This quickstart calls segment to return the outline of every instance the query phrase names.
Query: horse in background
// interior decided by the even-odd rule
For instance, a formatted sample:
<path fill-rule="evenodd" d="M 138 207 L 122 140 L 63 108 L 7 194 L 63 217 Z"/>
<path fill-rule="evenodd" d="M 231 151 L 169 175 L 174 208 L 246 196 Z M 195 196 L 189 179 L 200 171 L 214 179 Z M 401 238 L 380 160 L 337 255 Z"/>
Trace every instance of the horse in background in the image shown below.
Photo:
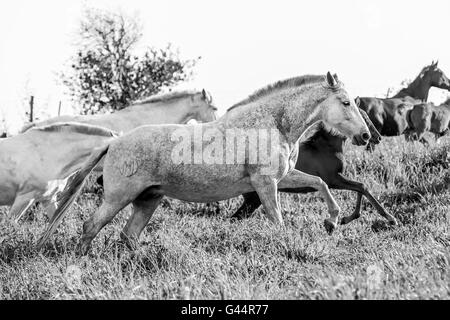
<path fill-rule="evenodd" d="M 192 120 L 199 122 L 208 122 L 216 120 L 216 116 L 217 108 L 214 104 L 213 99 L 210 93 L 203 89 L 202 91 L 178 91 L 165 94 L 155 95 L 143 100 L 135 102 L 130 106 L 126 108 L 110 114 L 63 116 L 53 118 L 40 122 L 31 124 L 22 130 L 25 132 L 33 127 L 46 126 L 54 123 L 63 122 L 72 122 L 81 123 L 103 127 L 116 132 L 125 133 L 143 125 L 160 124 L 185 124 Z M 101 172 L 103 163 L 101 162 L 94 171 Z M 103 183 L 101 175 L 97 181 L 101 186 Z"/>
<path fill-rule="evenodd" d="M 72 174 L 77 172 L 95 149 L 118 135 L 114 132 L 101 127 L 74 123 L 58 123 L 47 126 L 34 128 L 22 134 L 0 140 L 0 206 L 11 206 L 9 214 L 18 221 L 35 202 L 41 202 L 46 209 L 50 218 L 56 209 L 54 205 L 57 195 L 64 189 Z"/>
<path fill-rule="evenodd" d="M 359 98 L 358 104 L 360 108 L 366 111 L 378 131 L 384 136 L 397 136 L 403 134 L 408 127 L 408 119 L 407 121 L 408 112 L 413 109 L 415 104 L 426 102 L 428 98 L 430 88 L 435 87 L 450 91 L 450 80 L 438 66 L 438 62 L 433 62 L 428 66 L 424 67 L 420 73 L 416 78 L 408 87 L 403 89 L 391 98 L 383 99 L 380 98 L 366 97 Z M 370 143 L 368 148 L 373 150 L 374 146 Z"/>
<path fill-rule="evenodd" d="M 434 134 L 436 141 L 450 132 L 450 98 L 445 102 L 437 107 L 432 103 L 424 103 L 416 105 L 413 108 L 409 113 L 407 119 L 409 124 L 409 128 L 405 134 L 409 140 L 414 140 L 419 141 L 425 144 L 431 143 L 424 133 L 429 132 Z"/>
<path fill-rule="evenodd" d="M 393 99 L 398 98 L 405 99 L 410 102 L 426 102 L 428 98 L 431 87 L 435 87 L 440 89 L 444 89 L 450 91 L 450 81 L 449 79 L 440 68 L 438 68 L 439 61 L 433 62 L 430 65 L 423 68 L 418 77 L 405 88 L 401 90 L 395 95 L 392 97 Z"/>
<path fill-rule="evenodd" d="M 45 126 L 55 123 L 64 122 L 75 122 L 104 127 L 117 132 L 121 132 L 125 133 L 143 125 L 156 124 L 185 124 L 191 120 L 195 120 L 199 122 L 208 122 L 216 120 L 217 109 L 214 105 L 211 94 L 205 90 L 200 91 L 181 91 L 164 94 L 155 95 L 143 100 L 134 103 L 128 107 L 110 114 L 82 115 L 69 116 L 69 115 L 52 118 L 44 121 L 29 124 L 22 129 L 21 134 L 34 127 Z"/>

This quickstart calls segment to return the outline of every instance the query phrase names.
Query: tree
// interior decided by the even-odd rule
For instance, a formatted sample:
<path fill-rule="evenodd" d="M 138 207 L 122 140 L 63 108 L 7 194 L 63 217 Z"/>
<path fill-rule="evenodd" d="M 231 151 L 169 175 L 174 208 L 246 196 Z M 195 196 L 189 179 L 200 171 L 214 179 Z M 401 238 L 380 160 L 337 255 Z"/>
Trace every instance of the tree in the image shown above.
<path fill-rule="evenodd" d="M 163 88 L 170 87 L 191 77 L 196 60 L 180 60 L 178 54 L 170 45 L 162 49 L 149 48 L 140 56 L 133 54 L 133 50 L 142 37 L 142 28 L 137 19 L 122 14 L 88 9 L 80 24 L 78 50 L 72 60 L 70 72 L 62 77 L 63 82 L 67 87 L 72 98 L 81 105 L 83 114 L 91 114 L 99 112 L 119 110 L 125 108 L 134 101 L 160 92 Z"/>

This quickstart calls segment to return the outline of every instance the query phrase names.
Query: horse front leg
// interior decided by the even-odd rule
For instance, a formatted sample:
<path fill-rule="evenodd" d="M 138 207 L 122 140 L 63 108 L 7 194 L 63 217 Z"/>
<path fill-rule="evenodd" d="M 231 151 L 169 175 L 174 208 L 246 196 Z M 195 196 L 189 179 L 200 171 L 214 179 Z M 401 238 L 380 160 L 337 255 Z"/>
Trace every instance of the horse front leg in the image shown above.
<path fill-rule="evenodd" d="M 359 193 L 356 208 L 352 216 L 345 217 L 341 220 L 341 224 L 347 224 L 351 222 L 360 217 L 360 211 L 362 196 L 365 196 L 375 208 L 379 214 L 383 217 L 388 220 L 391 225 L 397 225 L 397 220 L 390 214 L 386 212 L 377 199 L 371 194 L 363 183 L 358 182 L 350 180 L 346 178 L 339 174 L 333 183 L 333 187 L 337 189 L 354 191 Z"/>
<path fill-rule="evenodd" d="M 297 170 L 293 170 L 290 174 L 281 181 L 278 186 L 281 189 L 286 189 L 307 187 L 311 187 L 319 191 L 324 199 L 327 205 L 330 217 L 324 221 L 324 225 L 328 233 L 331 235 L 337 226 L 340 209 L 338 205 L 335 200 L 331 194 L 327 185 L 322 179 L 316 176 L 310 175 Z"/>
<path fill-rule="evenodd" d="M 251 183 L 256 192 L 264 207 L 266 216 L 274 223 L 283 226 L 284 222 L 281 213 L 281 208 L 278 197 L 278 189 L 276 179 L 268 176 L 257 176 L 255 177 L 251 177 Z"/>
<path fill-rule="evenodd" d="M 343 217 L 340 222 L 341 225 L 346 225 L 350 223 L 355 220 L 359 219 L 361 212 L 362 199 L 363 195 L 361 193 L 357 193 L 357 199 L 355 209 L 352 215 Z"/>

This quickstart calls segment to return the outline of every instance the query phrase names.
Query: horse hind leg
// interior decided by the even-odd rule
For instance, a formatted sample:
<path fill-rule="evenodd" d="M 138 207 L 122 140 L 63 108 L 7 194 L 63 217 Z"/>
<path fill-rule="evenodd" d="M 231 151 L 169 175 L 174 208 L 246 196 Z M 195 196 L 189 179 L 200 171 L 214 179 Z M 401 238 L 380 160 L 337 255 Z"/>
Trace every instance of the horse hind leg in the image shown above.
<path fill-rule="evenodd" d="M 256 177 L 252 177 L 251 180 L 252 185 L 256 191 L 264 207 L 264 211 L 267 217 L 274 223 L 283 226 L 284 224 L 283 218 L 281 214 L 281 208 L 278 197 L 278 190 L 276 180 L 270 177 L 262 176 L 258 176 Z"/>
<path fill-rule="evenodd" d="M 21 195 L 16 196 L 15 200 L 11 208 L 9 213 L 12 218 L 17 222 L 18 222 L 31 207 L 36 201 L 35 196 L 32 192 L 27 194 Z"/>
<path fill-rule="evenodd" d="M 244 200 L 244 201 L 240 208 L 231 216 L 231 219 L 236 220 L 241 220 L 249 218 L 253 213 L 256 209 L 258 209 L 261 204 L 261 200 L 259 198 L 257 193 L 253 193 L 243 194 Z"/>
<path fill-rule="evenodd" d="M 143 230 L 148 223 L 162 200 L 163 196 L 157 195 L 153 195 L 149 197 L 142 196 L 137 199 L 133 202 L 133 212 L 121 234 L 121 239 L 129 248 L 133 248 L 133 244 L 137 242 Z"/>
<path fill-rule="evenodd" d="M 109 202 L 105 200 L 97 212 L 87 221 L 85 223 L 83 227 L 83 234 L 80 241 L 78 250 L 81 255 L 86 255 L 90 248 L 93 240 L 101 230 L 106 225 L 124 208 L 132 201 L 113 202 Z"/>

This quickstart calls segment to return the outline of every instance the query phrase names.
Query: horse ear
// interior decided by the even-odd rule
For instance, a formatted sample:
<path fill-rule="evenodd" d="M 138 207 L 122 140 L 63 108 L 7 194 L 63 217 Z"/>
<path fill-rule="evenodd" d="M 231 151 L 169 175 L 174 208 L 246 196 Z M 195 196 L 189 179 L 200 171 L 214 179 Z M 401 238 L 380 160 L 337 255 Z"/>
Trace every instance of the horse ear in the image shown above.
<path fill-rule="evenodd" d="M 355 98 L 355 103 L 359 109 L 361 102 L 361 100 L 359 96 Z"/>
<path fill-rule="evenodd" d="M 337 82 L 336 80 L 330 72 L 328 72 L 327 75 L 327 83 L 330 87 L 334 87 L 337 86 Z"/>
<path fill-rule="evenodd" d="M 438 59 L 435 63 L 435 67 L 438 67 L 439 60 Z"/>
<path fill-rule="evenodd" d="M 203 89 L 202 92 L 202 96 L 204 100 L 207 100 L 207 93 L 205 89 Z"/>
<path fill-rule="evenodd" d="M 338 83 L 339 79 L 339 78 L 337 74 L 335 72 L 333 75 L 334 78 Z"/>

